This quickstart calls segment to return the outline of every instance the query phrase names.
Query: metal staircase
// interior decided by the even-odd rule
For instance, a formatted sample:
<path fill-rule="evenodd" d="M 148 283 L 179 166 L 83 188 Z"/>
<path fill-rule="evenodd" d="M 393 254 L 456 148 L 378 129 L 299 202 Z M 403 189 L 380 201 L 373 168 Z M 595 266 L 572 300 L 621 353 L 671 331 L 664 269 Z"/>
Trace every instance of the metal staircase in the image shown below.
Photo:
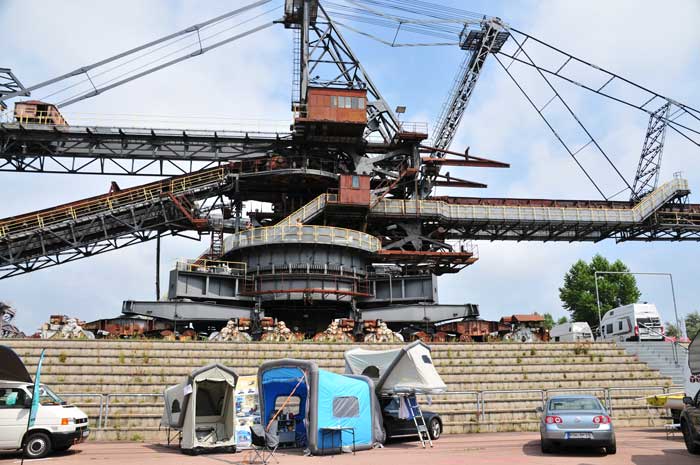
<path fill-rule="evenodd" d="M 641 342 L 618 342 L 617 345 L 625 350 L 629 354 L 637 356 L 639 360 L 645 363 L 651 368 L 657 370 L 663 375 L 672 378 L 674 386 L 684 386 L 685 382 L 685 368 L 688 362 L 688 351 L 682 346 L 674 346 L 673 342 L 653 341 L 643 341 Z"/>
<path fill-rule="evenodd" d="M 327 194 L 322 194 L 295 211 L 279 222 L 276 226 L 294 226 L 306 223 L 322 213 L 327 203 Z"/>

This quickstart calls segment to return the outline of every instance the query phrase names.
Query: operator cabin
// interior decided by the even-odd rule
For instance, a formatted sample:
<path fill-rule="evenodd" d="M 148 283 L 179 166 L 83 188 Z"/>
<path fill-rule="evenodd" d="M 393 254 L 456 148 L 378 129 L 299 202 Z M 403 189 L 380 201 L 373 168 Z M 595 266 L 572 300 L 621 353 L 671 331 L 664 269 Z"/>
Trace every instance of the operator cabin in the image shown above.
<path fill-rule="evenodd" d="M 309 87 L 307 91 L 307 103 L 299 108 L 295 118 L 294 129 L 297 135 L 311 139 L 332 142 L 352 142 L 361 139 L 367 124 L 366 104 L 367 93 L 366 89 L 344 89 Z"/>

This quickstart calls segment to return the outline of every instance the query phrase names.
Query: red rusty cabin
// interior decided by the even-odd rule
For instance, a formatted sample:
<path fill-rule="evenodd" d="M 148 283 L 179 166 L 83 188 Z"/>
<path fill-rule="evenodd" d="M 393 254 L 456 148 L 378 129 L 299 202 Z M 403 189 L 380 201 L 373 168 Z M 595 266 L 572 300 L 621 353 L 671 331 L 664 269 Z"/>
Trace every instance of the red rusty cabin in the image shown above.
<path fill-rule="evenodd" d="M 340 175 L 340 183 L 338 204 L 344 204 L 368 206 L 370 203 L 371 194 L 370 193 L 370 176 L 360 175 Z"/>
<path fill-rule="evenodd" d="M 296 125 L 308 128 L 305 132 L 313 136 L 344 137 L 359 137 L 363 134 L 367 121 L 366 111 L 367 99 L 367 90 L 323 88 L 309 88 L 307 92 L 307 106 L 302 116 L 296 119 Z"/>
<path fill-rule="evenodd" d="M 29 100 L 15 103 L 14 115 L 17 122 L 22 123 L 44 124 L 62 126 L 67 124 L 67 123 L 55 105 L 36 100 Z"/>

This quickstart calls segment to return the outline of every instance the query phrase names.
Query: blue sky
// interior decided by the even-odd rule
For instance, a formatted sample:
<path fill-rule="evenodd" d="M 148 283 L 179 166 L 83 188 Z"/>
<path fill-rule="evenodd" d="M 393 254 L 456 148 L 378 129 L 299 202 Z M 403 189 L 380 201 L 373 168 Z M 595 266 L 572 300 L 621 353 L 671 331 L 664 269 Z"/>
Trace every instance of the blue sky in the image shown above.
<path fill-rule="evenodd" d="M 278 26 L 65 109 L 69 121 L 120 122 L 124 124 L 225 127 L 235 120 L 245 124 L 279 126 L 290 119 L 291 69 L 291 33 Z M 554 1 L 497 1 L 451 2 L 455 6 L 500 17 L 507 23 L 587 60 L 694 107 L 700 107 L 700 91 L 696 83 L 700 67 L 699 42 L 700 4 L 693 0 L 660 2 L 627 0 L 574 2 Z M 10 67 L 26 85 L 36 83 L 241 6 L 246 2 L 196 1 L 44 2 L 34 0 L 0 1 L 0 28 L 4 31 L 2 66 Z M 610 241 L 598 244 L 479 243 L 480 261 L 459 274 L 440 278 L 440 300 L 444 303 L 479 303 L 484 318 L 534 311 L 564 315 L 557 294 L 564 273 L 575 260 L 600 253 L 611 259 L 623 259 L 634 272 L 673 272 L 680 314 L 699 309 L 696 288 L 699 257 L 698 244 L 616 243 Z M 462 195 L 506 196 L 540 198 L 598 198 L 596 192 L 495 62 L 489 60 L 452 147 L 458 150 L 470 145 L 471 153 L 509 162 L 511 169 L 451 169 L 453 175 L 488 183 L 488 190 L 458 192 Z M 154 299 L 155 243 L 148 243 L 0 282 L 0 298 L 18 308 L 18 325 L 31 333 L 51 314 L 71 314 L 87 320 L 119 314 L 122 301 Z M 406 120 L 434 122 L 463 55 L 457 47 L 390 49 L 346 30 L 346 37 L 389 104 L 408 106 Z M 112 179 L 124 187 L 148 181 L 142 178 L 0 173 L 0 218 L 106 192 Z M 575 89 L 561 89 L 629 180 L 635 170 L 647 122 L 646 116 L 587 96 Z M 661 179 L 669 179 L 674 171 L 684 171 L 692 188 L 700 185 L 700 151 L 677 137 L 668 136 Z M 644 300 L 657 303 L 666 321 L 674 317 L 667 279 L 639 278 Z M 207 244 L 172 238 L 164 240 L 162 264 L 165 271 L 179 258 L 195 257 Z M 605 183 L 611 179 L 592 155 L 589 161 Z M 166 289 L 167 273 L 163 273 L 161 289 Z M 700 202 L 695 193 L 690 200 Z"/>

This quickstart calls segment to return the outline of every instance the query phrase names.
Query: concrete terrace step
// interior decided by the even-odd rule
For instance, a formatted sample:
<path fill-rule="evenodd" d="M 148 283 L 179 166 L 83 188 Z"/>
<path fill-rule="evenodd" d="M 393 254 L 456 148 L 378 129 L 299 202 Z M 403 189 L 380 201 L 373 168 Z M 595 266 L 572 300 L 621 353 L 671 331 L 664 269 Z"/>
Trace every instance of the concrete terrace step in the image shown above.
<path fill-rule="evenodd" d="M 613 370 L 601 370 L 599 371 L 559 372 L 528 372 L 520 371 L 514 372 L 486 373 L 482 372 L 472 373 L 442 373 L 441 375 L 446 384 L 465 383 L 487 383 L 500 382 L 504 383 L 519 382 L 544 382 L 560 380 L 565 381 L 581 381 L 581 382 L 640 379 L 649 380 L 661 378 L 657 371 Z M 122 373 L 98 373 L 87 375 L 56 372 L 45 372 L 42 377 L 47 383 L 60 384 L 82 385 L 96 383 L 114 385 L 155 385 L 166 386 L 179 383 L 188 373 L 178 375 L 162 374 L 145 374 L 135 371 Z M 254 374 L 254 370 L 248 370 L 248 374 Z M 245 372 L 241 370 L 241 375 Z"/>
<path fill-rule="evenodd" d="M 541 373 L 545 372 L 562 373 L 576 372 L 585 373 L 644 371 L 653 372 L 642 362 L 621 360 L 608 362 L 590 363 L 586 360 L 581 363 L 567 364 L 555 363 L 532 363 L 528 360 L 523 360 L 522 363 L 491 365 L 467 365 L 455 363 L 444 364 L 434 363 L 441 374 L 446 375 L 467 374 L 477 376 L 498 373 Z M 191 372 L 193 366 L 200 366 L 193 363 L 187 364 L 178 364 L 156 365 L 155 358 L 153 363 L 147 364 L 130 364 L 126 365 L 94 363 L 86 364 L 57 364 L 46 361 L 41 373 L 67 376 L 76 375 L 88 375 L 92 376 L 115 375 L 159 376 L 164 375 L 185 376 Z M 234 363 L 238 371 L 257 371 L 257 365 L 252 361 L 246 360 Z M 318 367 L 333 371 L 342 372 L 344 368 L 343 364 L 323 362 Z M 36 367 L 28 364 L 31 369 Z M 203 365 L 209 361 L 202 361 Z"/>
<path fill-rule="evenodd" d="M 165 430 L 158 430 L 162 411 L 162 392 L 165 387 L 179 383 L 194 369 L 214 361 L 233 367 L 240 375 L 255 374 L 262 361 L 287 357 L 315 360 L 321 368 L 337 372 L 344 371 L 343 352 L 352 347 L 379 349 L 401 347 L 394 344 L 388 344 L 246 343 L 224 343 L 116 340 L 70 341 L 12 340 L 8 342 L 34 371 L 41 348 L 48 348 L 41 379 L 61 394 L 94 393 L 87 396 L 67 396 L 68 401 L 85 409 L 94 428 L 101 413 L 100 398 L 103 403 L 101 414 L 106 415 L 104 394 L 109 394 L 109 412 L 105 429 L 94 432 L 94 440 L 165 440 Z M 664 410 L 646 408 L 643 396 L 660 393 L 662 386 L 672 390 L 677 379 L 663 376 L 635 355 L 612 343 L 578 344 L 571 343 L 533 344 L 507 343 L 452 343 L 431 345 L 434 364 L 452 392 L 472 391 L 537 390 L 548 389 L 550 395 L 567 390 L 585 389 L 602 398 L 602 388 L 627 387 L 625 391 L 610 391 L 616 425 L 645 426 L 659 422 Z M 539 417 L 535 410 L 542 400 L 542 392 L 490 392 L 483 395 L 484 416 L 474 394 L 449 394 L 432 396 L 432 405 L 423 396 L 420 400 L 426 409 L 439 412 L 443 418 L 446 432 L 537 430 Z"/>

